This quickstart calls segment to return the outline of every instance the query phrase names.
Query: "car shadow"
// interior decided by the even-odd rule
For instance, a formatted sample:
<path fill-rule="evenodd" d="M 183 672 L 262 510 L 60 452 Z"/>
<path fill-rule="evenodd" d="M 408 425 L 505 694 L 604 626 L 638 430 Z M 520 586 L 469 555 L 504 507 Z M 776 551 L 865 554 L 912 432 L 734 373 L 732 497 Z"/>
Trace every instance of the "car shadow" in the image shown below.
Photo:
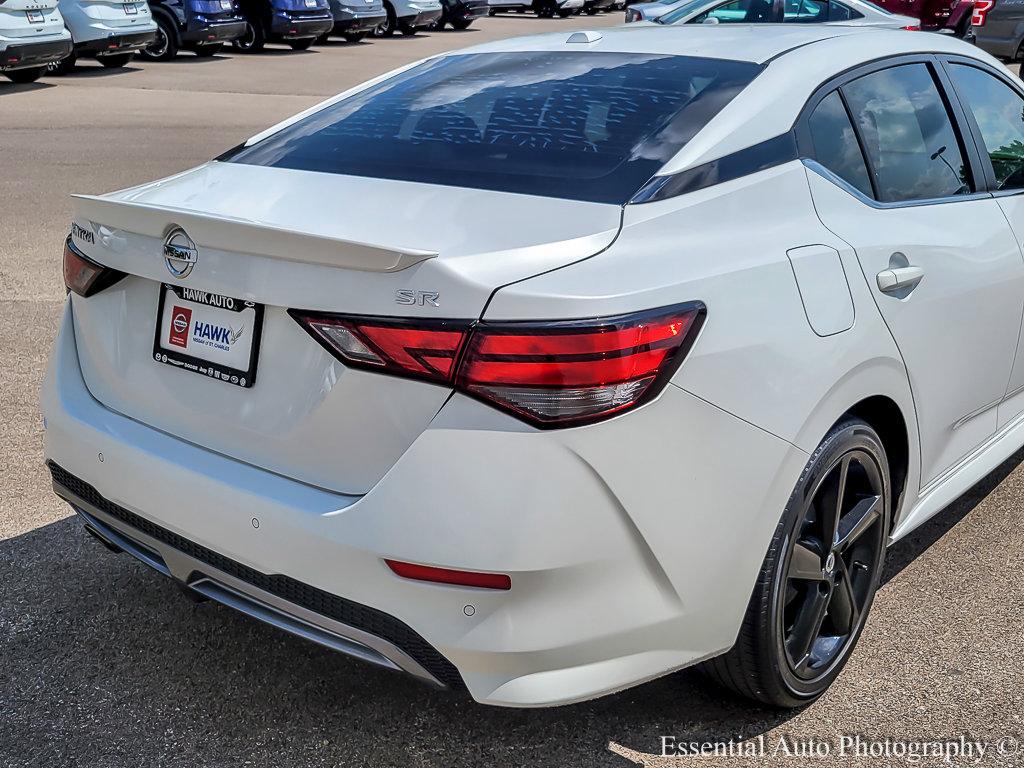
<path fill-rule="evenodd" d="M 0 95 L 6 95 L 18 93 L 25 93 L 33 91 L 45 90 L 54 87 L 55 84 L 50 82 L 42 82 L 38 81 L 30 83 L 24 83 L 20 84 L 12 82 L 4 77 L 0 76 Z"/>
<path fill-rule="evenodd" d="M 66 78 L 82 79 L 93 78 L 115 77 L 145 71 L 141 67 L 134 64 L 121 67 L 105 67 L 97 62 L 79 61 L 72 72 L 61 75 L 48 75 L 55 80 Z"/>

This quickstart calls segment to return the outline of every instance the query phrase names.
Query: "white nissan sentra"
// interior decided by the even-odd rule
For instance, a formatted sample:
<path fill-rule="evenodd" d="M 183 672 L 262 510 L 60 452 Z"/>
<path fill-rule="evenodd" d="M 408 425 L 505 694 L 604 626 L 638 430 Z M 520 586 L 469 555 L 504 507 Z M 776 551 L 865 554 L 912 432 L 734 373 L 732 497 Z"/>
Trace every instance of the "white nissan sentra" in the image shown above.
<path fill-rule="evenodd" d="M 45 450 L 56 492 L 76 509 L 90 535 L 174 578 L 194 597 L 211 598 L 316 642 L 494 704 L 533 707 L 586 699 L 695 664 L 736 692 L 783 707 L 809 702 L 828 688 L 850 656 L 878 589 L 886 547 L 936 513 L 1024 443 L 1024 257 L 1024 94 L 992 57 L 947 37 L 849 28 L 721 25 L 575 32 L 496 42 L 416 64 L 314 107 L 196 169 L 107 196 L 77 196 L 63 266 L 70 294 L 44 386 Z"/>

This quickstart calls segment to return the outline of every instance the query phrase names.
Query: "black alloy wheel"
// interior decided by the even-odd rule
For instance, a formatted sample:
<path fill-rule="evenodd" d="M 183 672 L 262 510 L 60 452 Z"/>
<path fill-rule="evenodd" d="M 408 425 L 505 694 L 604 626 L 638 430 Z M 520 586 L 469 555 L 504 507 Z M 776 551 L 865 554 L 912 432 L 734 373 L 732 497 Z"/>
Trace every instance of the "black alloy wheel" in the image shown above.
<path fill-rule="evenodd" d="M 872 598 L 884 555 L 886 527 L 883 520 L 885 490 L 880 466 L 870 454 L 854 448 L 835 459 L 825 473 L 801 514 L 796 533 L 791 540 L 787 560 L 782 598 L 778 603 L 777 620 L 789 671 L 797 680 L 812 682 L 827 674 L 837 661 L 845 658 L 860 629 Z"/>
<path fill-rule="evenodd" d="M 880 437 L 868 423 L 850 418 L 833 427 L 811 457 L 800 478 L 773 537 L 753 591 L 736 643 L 730 651 L 703 664 L 701 670 L 716 682 L 750 699 L 785 708 L 807 705 L 823 694 L 838 676 L 856 646 L 881 579 L 891 519 L 891 484 L 888 460 Z"/>

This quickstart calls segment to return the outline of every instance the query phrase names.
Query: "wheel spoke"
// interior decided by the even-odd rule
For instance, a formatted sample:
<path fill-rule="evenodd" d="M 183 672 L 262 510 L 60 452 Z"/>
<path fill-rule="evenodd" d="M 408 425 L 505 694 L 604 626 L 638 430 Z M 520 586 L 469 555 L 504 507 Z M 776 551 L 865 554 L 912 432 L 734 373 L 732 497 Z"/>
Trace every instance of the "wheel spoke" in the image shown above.
<path fill-rule="evenodd" d="M 882 505 L 881 496 L 871 496 L 861 500 L 845 515 L 840 518 L 838 527 L 836 548 L 840 550 L 844 549 L 861 537 L 879 518 Z"/>
<path fill-rule="evenodd" d="M 809 592 L 800 608 L 791 631 L 785 642 L 790 658 L 798 669 L 805 665 L 814 643 L 818 637 L 830 601 L 829 593 L 816 587 L 811 587 Z"/>
<path fill-rule="evenodd" d="M 825 504 L 825 508 L 821 511 L 822 519 L 822 536 L 827 548 L 831 548 L 837 539 L 838 528 L 843 506 L 849 467 L 852 457 L 848 455 L 843 457 L 837 470 L 838 476 L 834 504 Z"/>
<path fill-rule="evenodd" d="M 822 557 L 806 542 L 798 542 L 794 545 L 787 575 L 789 579 L 797 579 L 813 581 L 819 581 L 823 579 Z"/>
<path fill-rule="evenodd" d="M 839 577 L 832 595 L 829 607 L 829 615 L 833 625 L 837 632 L 843 635 L 851 634 L 859 618 L 859 609 L 857 605 L 850 574 L 843 560 L 839 557 Z"/>

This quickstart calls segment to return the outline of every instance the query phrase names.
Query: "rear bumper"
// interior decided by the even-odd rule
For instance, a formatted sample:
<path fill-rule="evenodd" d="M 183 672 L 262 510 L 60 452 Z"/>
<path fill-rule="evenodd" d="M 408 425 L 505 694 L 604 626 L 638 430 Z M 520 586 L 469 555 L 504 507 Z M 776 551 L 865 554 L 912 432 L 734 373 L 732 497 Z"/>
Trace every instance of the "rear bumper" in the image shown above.
<path fill-rule="evenodd" d="M 466 21 L 470 21 L 487 16 L 489 11 L 489 4 L 480 0 L 465 0 L 467 1 L 457 3 L 452 10 L 452 17 Z"/>
<path fill-rule="evenodd" d="M 443 9 L 439 8 L 435 10 L 422 10 L 413 14 L 398 17 L 399 21 L 414 27 L 421 28 L 426 27 L 439 19 L 443 14 Z"/>
<path fill-rule="evenodd" d="M 334 19 L 328 13 L 321 17 L 309 18 L 288 18 L 275 14 L 272 21 L 270 31 L 271 35 L 279 39 L 292 40 L 315 38 L 331 32 L 334 26 Z"/>
<path fill-rule="evenodd" d="M 119 33 L 110 33 L 105 37 L 74 44 L 74 52 L 78 55 L 99 55 L 123 53 L 139 50 L 148 46 L 156 40 L 156 31 L 154 27 L 154 31 L 127 34 Z"/>
<path fill-rule="evenodd" d="M 334 24 L 333 31 L 339 34 L 357 32 L 370 32 L 386 20 L 386 13 L 383 8 L 371 11 L 357 11 L 347 8 L 343 8 L 334 12 Z"/>
<path fill-rule="evenodd" d="M 67 57 L 72 52 L 72 43 L 70 37 L 63 39 L 45 42 L 19 43 L 11 43 L 5 46 L 0 53 L 0 71 L 9 71 L 25 68 L 44 66 Z"/>
<path fill-rule="evenodd" d="M 454 687 L 461 681 L 479 702 L 510 706 L 543 706 L 578 701 L 620 689 L 713 656 L 732 646 L 772 533 L 807 454 L 674 386 L 644 408 L 601 424 L 557 432 L 535 432 L 475 401 L 455 396 L 381 481 L 365 496 L 348 496 L 321 490 L 202 449 L 110 411 L 92 397 L 81 376 L 70 304 L 64 314 L 42 391 L 46 459 L 61 468 L 56 491 L 87 516 L 82 518 L 102 536 L 190 586 L 265 621 L 361 658 Z M 511 575 L 512 590 L 498 591 L 429 584 L 399 579 L 384 565 L 383 558 Z M 385 625 L 361 620 L 362 612 L 385 619 Z"/>
<path fill-rule="evenodd" d="M 181 35 L 182 43 L 186 45 L 202 44 L 232 41 L 242 36 L 246 28 L 246 22 L 240 18 L 235 20 L 220 22 L 210 22 L 206 23 L 192 22 Z"/>

